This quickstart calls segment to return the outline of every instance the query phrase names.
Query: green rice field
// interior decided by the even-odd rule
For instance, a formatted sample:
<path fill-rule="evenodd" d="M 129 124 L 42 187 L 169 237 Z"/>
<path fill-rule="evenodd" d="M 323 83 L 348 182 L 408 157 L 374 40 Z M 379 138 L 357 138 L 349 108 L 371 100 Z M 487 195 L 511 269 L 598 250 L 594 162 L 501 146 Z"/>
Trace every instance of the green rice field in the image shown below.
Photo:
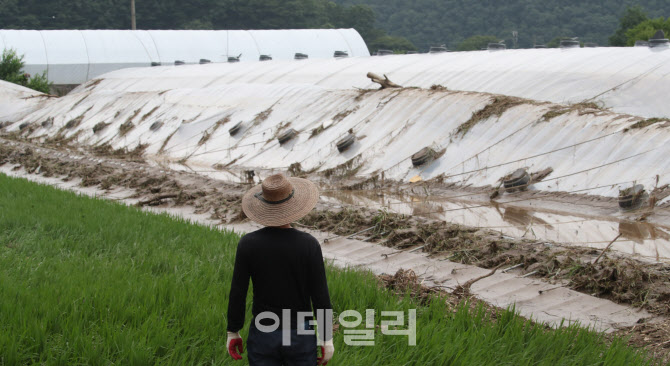
<path fill-rule="evenodd" d="M 116 203 L 85 197 L 0 174 L 0 365 L 44 364 L 49 365 L 245 365 L 248 361 L 231 361 L 225 348 L 227 299 L 238 235 L 194 224 L 164 215 L 156 215 Z M 407 297 L 400 297 L 382 288 L 374 275 L 356 270 L 345 270 L 328 267 L 329 286 L 336 314 L 345 310 L 400 310 L 417 309 L 417 346 L 408 346 L 406 337 L 375 333 L 375 346 L 357 347 L 345 345 L 342 326 L 335 334 L 336 354 L 329 365 L 639 365 L 654 364 L 643 353 L 625 345 L 625 340 L 606 342 L 600 334 L 574 327 L 550 330 L 504 311 L 493 321 L 483 309 L 472 311 L 465 305 L 453 310 L 438 298 L 423 306 Z"/>

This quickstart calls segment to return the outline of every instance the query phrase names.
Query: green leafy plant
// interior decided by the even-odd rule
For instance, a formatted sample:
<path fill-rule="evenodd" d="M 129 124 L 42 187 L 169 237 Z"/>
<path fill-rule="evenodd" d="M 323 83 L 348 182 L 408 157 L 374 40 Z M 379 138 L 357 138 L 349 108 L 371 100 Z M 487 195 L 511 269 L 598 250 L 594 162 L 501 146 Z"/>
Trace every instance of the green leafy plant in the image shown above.
<path fill-rule="evenodd" d="M 457 51 L 467 51 L 480 50 L 487 47 L 489 43 L 499 43 L 499 38 L 494 36 L 488 35 L 475 35 L 470 37 L 459 43 L 457 47 Z"/>
<path fill-rule="evenodd" d="M 659 18 L 646 20 L 640 23 L 634 27 L 626 31 L 627 43 L 628 46 L 633 46 L 637 40 L 641 40 L 646 41 L 650 39 L 658 30 L 662 30 L 665 32 L 666 36 L 670 35 L 670 18 L 665 19 L 662 17 Z"/>
<path fill-rule="evenodd" d="M 648 20 L 648 16 L 642 7 L 637 6 L 627 8 L 620 20 L 620 24 L 619 27 L 613 35 L 608 40 L 609 46 L 626 46 L 627 40 L 626 32 L 641 23 Z"/>
<path fill-rule="evenodd" d="M 0 61 L 0 79 L 32 89 L 44 93 L 49 93 L 51 85 L 46 76 L 46 72 L 31 77 L 31 76 L 23 71 L 24 64 L 23 59 L 23 55 L 19 56 L 14 49 L 5 49 L 2 54 L 2 57 Z"/>

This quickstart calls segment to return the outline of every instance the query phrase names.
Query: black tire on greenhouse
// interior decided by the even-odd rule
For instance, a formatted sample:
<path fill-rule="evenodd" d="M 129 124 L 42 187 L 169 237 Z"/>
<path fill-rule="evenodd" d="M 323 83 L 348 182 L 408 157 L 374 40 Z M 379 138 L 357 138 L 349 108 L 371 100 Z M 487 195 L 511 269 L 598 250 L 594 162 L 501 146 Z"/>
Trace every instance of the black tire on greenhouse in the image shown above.
<path fill-rule="evenodd" d="M 434 157 L 435 153 L 435 151 L 429 147 L 424 147 L 424 148 L 418 151 L 417 153 L 413 154 L 411 158 L 413 166 L 417 167 L 422 165 L 429 161 Z"/>
<path fill-rule="evenodd" d="M 279 135 L 277 139 L 280 145 L 286 143 L 297 135 L 297 133 L 295 130 L 291 128 Z"/>
<path fill-rule="evenodd" d="M 238 122 L 236 125 L 229 129 L 229 132 L 230 136 L 234 136 L 235 135 L 241 130 L 242 126 L 242 122 Z"/>
<path fill-rule="evenodd" d="M 351 146 L 352 146 L 356 139 L 355 135 L 351 134 L 350 134 L 338 141 L 336 145 L 339 152 L 341 153 L 345 151 Z"/>
<path fill-rule="evenodd" d="M 503 181 L 504 188 L 507 190 L 523 189 L 527 188 L 530 181 L 530 176 L 526 169 L 521 168 L 516 170 L 511 174 L 505 177 Z"/>
<path fill-rule="evenodd" d="M 44 128 L 49 128 L 53 126 L 53 118 L 48 118 L 48 119 L 42 122 L 41 125 Z"/>
<path fill-rule="evenodd" d="M 619 207 L 624 210 L 629 210 L 637 208 L 641 206 L 645 192 L 643 184 L 637 184 L 633 186 L 623 190 L 619 192 L 619 196 L 618 201 Z"/>
<path fill-rule="evenodd" d="M 159 121 L 156 121 L 158 122 L 154 122 L 150 127 L 150 130 L 154 132 L 158 130 L 163 126 L 163 122 Z"/>

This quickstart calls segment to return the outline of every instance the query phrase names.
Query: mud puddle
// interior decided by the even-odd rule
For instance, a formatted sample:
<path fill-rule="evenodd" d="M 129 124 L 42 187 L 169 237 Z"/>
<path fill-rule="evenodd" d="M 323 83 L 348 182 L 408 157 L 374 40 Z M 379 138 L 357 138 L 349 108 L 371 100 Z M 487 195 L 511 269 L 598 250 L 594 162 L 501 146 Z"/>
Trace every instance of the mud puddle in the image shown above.
<path fill-rule="evenodd" d="M 353 206 L 386 211 L 403 215 L 419 216 L 474 228 L 492 230 L 509 237 L 560 243 L 584 248 L 604 249 L 617 235 L 622 234 L 611 246 L 609 250 L 634 257 L 645 261 L 670 263 L 670 228 L 645 222 L 641 222 L 570 215 L 492 203 L 476 204 L 451 200 L 428 199 L 418 195 L 405 195 L 380 191 L 324 191 L 321 198 L 329 204 L 337 206 Z"/>

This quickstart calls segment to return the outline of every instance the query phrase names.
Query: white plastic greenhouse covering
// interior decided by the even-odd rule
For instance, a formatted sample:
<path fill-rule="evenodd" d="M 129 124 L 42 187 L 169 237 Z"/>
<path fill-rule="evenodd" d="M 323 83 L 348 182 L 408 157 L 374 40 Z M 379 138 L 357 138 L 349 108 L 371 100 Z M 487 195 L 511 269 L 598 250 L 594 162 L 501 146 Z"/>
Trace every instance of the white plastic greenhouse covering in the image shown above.
<path fill-rule="evenodd" d="M 246 63 L 206 65 L 125 70 L 106 75 L 106 87 L 119 91 L 156 91 L 181 88 L 209 88 L 234 84 L 307 84 L 328 89 L 342 89 L 379 87 L 366 77 L 367 71 L 387 75 L 393 81 L 404 86 L 428 88 L 437 83 L 451 90 L 473 91 L 500 94 L 556 103 L 596 102 L 615 112 L 647 117 L 670 117 L 670 105 L 667 101 L 667 94 L 670 90 L 670 48 L 627 48 L 542 49 L 464 52 L 364 57 L 340 59 L 266 62 L 261 65 Z"/>
<path fill-rule="evenodd" d="M 12 122 L 31 112 L 40 108 L 44 103 L 46 99 L 39 97 L 41 93 L 24 87 L 1 80 L 0 81 L 0 125 L 4 122 Z"/>
<path fill-rule="evenodd" d="M 150 66 L 153 61 L 165 65 L 173 65 L 177 60 L 196 65 L 203 58 L 215 63 L 227 62 L 229 56 L 241 56 L 239 61 L 258 61 L 261 54 L 270 56 L 275 60 L 291 60 L 297 52 L 308 54 L 309 58 L 332 58 L 335 51 L 346 51 L 350 57 L 369 56 L 369 52 L 361 36 L 353 29 L 310 29 L 306 30 L 223 30 L 219 31 L 171 30 L 134 31 L 126 30 L 62 30 L 48 31 L 26 30 L 0 30 L 0 49 L 15 49 L 19 55 L 24 55 L 25 71 L 34 75 L 46 71 L 50 81 L 57 85 L 77 85 L 108 72 L 124 68 Z"/>
<path fill-rule="evenodd" d="M 519 50 L 369 57 L 340 59 L 217 64 L 119 70 L 81 86 L 8 127 L 13 132 L 22 124 L 32 124 L 31 137 L 64 135 L 86 145 L 110 144 L 114 148 L 132 148 L 146 143 L 148 158 L 160 162 L 183 162 L 193 170 L 225 179 L 242 169 L 283 170 L 298 162 L 304 171 L 336 171 L 342 167 L 355 167 L 356 174 L 364 179 L 384 172 L 386 179 L 405 181 L 419 174 L 424 180 L 442 176 L 445 182 L 476 186 L 495 186 L 501 177 L 521 167 L 535 172 L 550 167 L 555 170 L 549 178 L 533 186 L 536 190 L 579 192 L 612 197 L 634 181 L 648 186 L 670 184 L 670 121 L 657 119 L 638 124 L 645 117 L 670 117 L 670 105 L 666 101 L 670 88 L 670 51 L 641 48 L 600 48 L 560 50 Z M 445 153 L 425 167 L 413 168 L 410 156 L 425 146 Z M 368 71 L 384 74 L 406 88 L 380 90 L 365 77 Z M 334 144 L 352 131 L 358 139 L 350 149 L 340 154 Z M 299 133 L 289 142 L 280 145 L 276 137 L 290 127 Z M 232 137 L 227 130 L 241 122 L 242 131 Z M 503 95 L 527 98 L 507 105 Z M 82 121 L 72 129 L 64 128 L 73 118 Z M 584 107 L 570 107 L 565 104 L 587 102 Z M 499 108 L 499 114 L 482 112 L 488 108 Z M 468 124 L 479 113 L 489 116 Z M 46 120 L 54 121 L 47 128 L 40 125 Z M 446 88 L 430 88 L 438 83 Z"/>

